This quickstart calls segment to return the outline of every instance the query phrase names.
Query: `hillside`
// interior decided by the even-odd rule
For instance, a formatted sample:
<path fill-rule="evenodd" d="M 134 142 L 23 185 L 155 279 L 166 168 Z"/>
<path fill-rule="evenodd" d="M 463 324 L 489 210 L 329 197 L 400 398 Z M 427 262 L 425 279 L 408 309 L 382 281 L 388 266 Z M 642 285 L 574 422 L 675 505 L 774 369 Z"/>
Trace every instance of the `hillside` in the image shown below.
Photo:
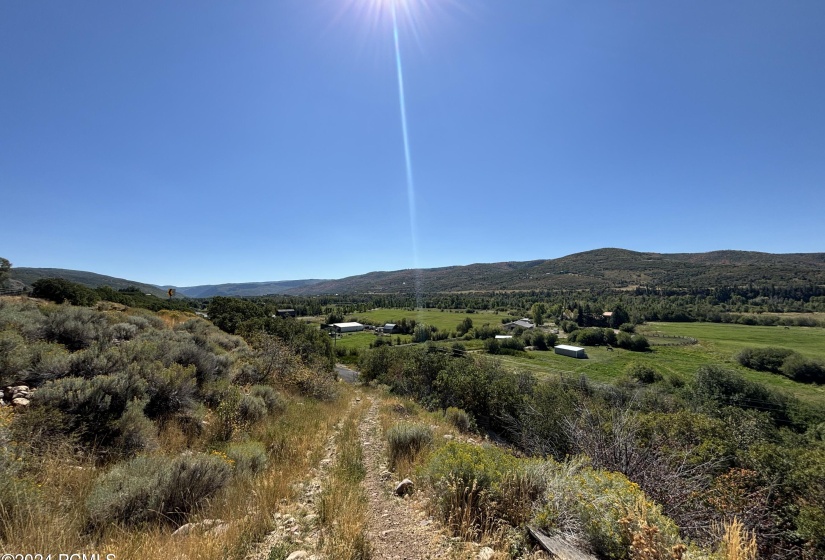
<path fill-rule="evenodd" d="M 678 287 L 745 285 L 749 283 L 789 285 L 825 284 L 825 253 L 797 254 L 776 254 L 740 251 L 720 251 L 705 253 L 664 254 L 636 252 L 622 249 L 607 248 L 578 253 L 557 259 L 456 266 L 430 269 L 377 272 L 319 283 L 290 290 L 293 295 L 313 295 L 325 293 L 389 293 L 414 291 L 417 282 L 423 292 L 555 289 L 621 289 L 640 285 Z"/>
<path fill-rule="evenodd" d="M 273 294 L 294 295 L 308 295 L 356 293 L 412 293 L 418 287 L 423 292 L 464 292 L 468 291 L 620 289 L 642 286 L 679 288 L 771 284 L 786 286 L 825 284 L 825 253 L 777 254 L 731 250 L 702 253 L 684 253 L 672 254 L 646 253 L 614 248 L 605 248 L 578 253 L 555 259 L 517 262 L 483 263 L 416 270 L 378 271 L 336 280 L 310 279 L 175 287 L 179 296 L 202 298 L 217 296 L 247 297 Z M 119 289 L 135 286 L 147 293 L 163 297 L 170 286 L 160 287 L 83 271 L 42 268 L 12 268 L 11 278 L 30 285 L 39 278 L 59 277 L 94 288 L 104 285 Z"/>
<path fill-rule="evenodd" d="M 65 269 L 49 268 L 37 268 L 15 267 L 10 270 L 10 278 L 21 282 L 27 286 L 31 286 L 36 281 L 43 278 L 60 278 L 92 288 L 107 286 L 117 290 L 133 287 L 139 288 L 142 292 L 159 297 L 166 297 L 168 291 L 157 286 L 120 278 L 108 276 L 90 272 Z"/>
<path fill-rule="evenodd" d="M 328 280 L 311 279 L 301 280 L 275 281 L 243 283 L 231 283 L 216 285 L 205 285 L 176 288 L 178 295 L 195 298 L 204 298 L 216 296 L 239 297 L 256 296 L 276 294 L 287 294 L 293 289 L 301 289 Z M 174 286 L 163 286 L 167 289 Z"/>

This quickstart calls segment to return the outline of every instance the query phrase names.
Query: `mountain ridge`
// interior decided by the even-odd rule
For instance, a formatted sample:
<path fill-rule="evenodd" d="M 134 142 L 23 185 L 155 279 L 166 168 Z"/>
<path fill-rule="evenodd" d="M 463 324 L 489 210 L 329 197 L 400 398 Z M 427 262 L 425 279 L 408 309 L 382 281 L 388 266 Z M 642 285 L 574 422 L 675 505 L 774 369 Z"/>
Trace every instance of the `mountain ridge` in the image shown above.
<path fill-rule="evenodd" d="M 391 271 L 375 271 L 333 280 L 311 279 L 238 283 L 211 284 L 184 287 L 158 286 L 82 271 L 45 268 L 12 268 L 10 277 L 29 285 L 38 278 L 60 277 L 92 287 L 107 285 L 117 289 L 133 286 L 162 297 L 168 288 L 175 288 L 179 296 L 199 298 L 216 296 L 243 297 L 279 294 L 302 296 L 341 293 L 409 293 L 418 290 L 426 292 L 491 291 L 550 289 L 628 289 L 640 286 L 684 288 L 744 285 L 750 283 L 792 285 L 825 284 L 825 253 L 770 253 L 754 251 L 722 250 L 700 253 L 668 253 L 640 252 L 618 248 L 601 248 L 552 259 L 479 263 L 422 269 L 406 269 Z"/>

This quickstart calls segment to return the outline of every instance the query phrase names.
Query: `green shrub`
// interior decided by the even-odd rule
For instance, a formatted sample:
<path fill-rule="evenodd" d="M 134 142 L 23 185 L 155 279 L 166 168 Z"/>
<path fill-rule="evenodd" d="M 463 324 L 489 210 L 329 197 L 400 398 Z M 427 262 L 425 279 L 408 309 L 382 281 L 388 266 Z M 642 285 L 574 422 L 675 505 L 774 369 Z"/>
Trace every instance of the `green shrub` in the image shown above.
<path fill-rule="evenodd" d="M 29 354 L 27 348 L 26 340 L 18 333 L 10 330 L 0 331 L 0 385 L 5 386 L 13 384 L 20 380 L 20 373 L 23 372 L 30 362 Z"/>
<path fill-rule="evenodd" d="M 46 299 L 59 304 L 67 301 L 73 305 L 84 306 L 94 305 L 100 298 L 91 288 L 60 278 L 44 278 L 36 281 L 32 284 L 32 297 Z"/>
<path fill-rule="evenodd" d="M 273 387 L 266 385 L 255 385 L 250 388 L 250 395 L 261 399 L 265 404 L 267 412 L 271 414 L 284 411 L 286 407 L 286 403 L 284 399 Z"/>
<path fill-rule="evenodd" d="M 821 384 L 825 383 L 825 366 L 822 362 L 805 358 L 799 354 L 793 353 L 786 358 L 781 369 L 782 374 L 795 381 L 806 383 L 816 383 Z"/>
<path fill-rule="evenodd" d="M 239 411 L 239 405 L 243 395 L 237 387 L 233 386 L 227 386 L 222 392 L 221 399 L 215 411 L 217 420 L 213 426 L 213 433 L 214 437 L 221 441 L 228 441 L 232 436 L 238 423 Z"/>
<path fill-rule="evenodd" d="M 243 475 L 253 475 L 263 471 L 266 466 L 268 458 L 264 445 L 257 441 L 248 441 L 240 443 L 232 443 L 227 447 L 226 456 L 232 461 L 236 473 Z"/>
<path fill-rule="evenodd" d="M 660 507 L 648 499 L 638 486 L 619 473 L 599 470 L 588 467 L 580 468 L 578 464 L 566 465 L 549 461 L 544 464 L 547 488 L 544 504 L 537 510 L 534 520 L 541 528 L 557 531 L 579 531 L 597 554 L 610 559 L 621 560 L 631 558 L 631 544 L 644 542 L 651 555 L 644 558 L 670 558 L 669 551 L 681 545 L 676 524 L 661 513 Z"/>
<path fill-rule="evenodd" d="M 122 323 L 117 323 L 109 327 L 108 332 L 109 338 L 113 340 L 131 340 L 137 335 L 140 329 L 137 325 L 127 322 L 120 322 Z"/>
<path fill-rule="evenodd" d="M 191 338 L 189 341 L 177 344 L 172 350 L 172 353 L 167 356 L 167 362 L 173 362 L 185 366 L 195 366 L 196 379 L 199 386 L 223 376 L 223 374 L 228 372 L 228 364 L 226 360 L 223 356 L 217 356 L 206 348 L 198 345 Z"/>
<path fill-rule="evenodd" d="M 513 490 L 521 487 L 517 482 L 524 466 L 513 456 L 497 447 L 487 446 L 482 447 L 470 444 L 450 442 L 432 455 L 425 468 L 425 476 L 435 492 L 437 506 L 442 518 L 456 534 L 475 536 L 491 528 L 491 524 L 500 510 L 496 504 L 522 502 L 514 494 Z"/>
<path fill-rule="evenodd" d="M 73 351 L 88 347 L 94 342 L 104 339 L 104 331 L 106 327 L 106 320 L 103 314 L 87 308 L 67 306 L 59 306 L 48 315 L 44 327 L 44 335 L 47 340 L 65 345 L 68 349 Z"/>
<path fill-rule="evenodd" d="M 490 354 L 496 355 L 501 353 L 501 345 L 498 339 L 492 338 L 487 338 L 484 342 L 484 347 L 486 352 Z"/>
<path fill-rule="evenodd" d="M 165 368 L 161 362 L 153 362 L 147 365 L 134 364 L 129 366 L 129 371 L 145 380 L 148 385 L 147 391 L 148 399 L 145 410 L 146 415 L 151 418 L 166 419 L 174 415 L 187 415 L 197 406 L 196 393 L 195 367 L 191 366 L 185 367 L 175 363 Z"/>
<path fill-rule="evenodd" d="M 427 426 L 405 422 L 401 422 L 391 427 L 387 432 L 386 436 L 388 443 L 389 463 L 390 469 L 394 469 L 399 461 L 403 458 L 413 460 L 418 453 L 426 447 L 432 444 L 433 437 L 432 430 Z"/>
<path fill-rule="evenodd" d="M 232 379 L 234 383 L 241 385 L 265 382 L 266 380 L 266 375 L 254 364 L 247 362 L 236 361 L 235 364 L 232 375 Z"/>
<path fill-rule="evenodd" d="M 494 446 L 480 446 L 467 443 L 451 442 L 434 452 L 426 467 L 426 476 L 434 486 L 450 478 L 460 483 L 465 487 L 469 487 L 475 482 L 479 488 L 487 489 L 495 487 L 507 473 L 512 472 L 517 468 L 518 460 L 510 454 Z"/>
<path fill-rule="evenodd" d="M 664 380 L 662 374 L 658 372 L 648 365 L 634 362 L 629 364 L 625 369 L 625 374 L 629 376 L 632 379 L 640 383 L 649 384 Z"/>
<path fill-rule="evenodd" d="M 39 389 L 32 397 L 33 407 L 44 407 L 62 415 L 63 420 L 62 431 L 77 437 L 85 443 L 103 448 L 112 447 L 123 434 L 124 425 L 120 421 L 130 403 L 136 400 L 144 404 L 147 391 L 147 384 L 142 378 L 126 373 L 107 376 L 98 376 L 88 379 L 69 377 L 50 382 Z"/>
<path fill-rule="evenodd" d="M 9 330 L 17 332 L 26 338 L 26 340 L 31 341 L 42 338 L 42 332 L 45 321 L 45 317 L 36 304 L 28 301 L 13 301 L 0 299 L 0 330 Z"/>
<path fill-rule="evenodd" d="M 445 412 L 445 420 L 460 431 L 465 433 L 469 431 L 472 423 L 470 416 L 467 412 L 459 408 L 453 407 L 448 407 Z"/>
<path fill-rule="evenodd" d="M 71 355 L 68 376 L 90 378 L 100 375 L 111 375 L 119 372 L 125 369 L 127 363 L 123 356 L 116 347 L 106 346 L 99 343 L 95 343 L 83 350 L 76 351 Z"/>
<path fill-rule="evenodd" d="M 151 325 L 150 321 L 145 317 L 137 315 L 129 315 L 125 321 L 130 324 L 135 326 L 139 331 L 143 331 L 149 328 Z"/>
<path fill-rule="evenodd" d="M 736 355 L 736 360 L 745 367 L 759 371 L 769 371 L 775 373 L 780 373 L 784 362 L 790 355 L 794 353 L 792 350 L 783 348 L 745 348 Z"/>
<path fill-rule="evenodd" d="M 713 365 L 708 365 L 698 368 L 693 385 L 692 397 L 697 404 L 701 404 L 713 411 L 718 411 L 720 406 L 732 406 L 746 409 L 765 410 L 776 423 L 785 426 L 792 425 L 790 411 L 791 405 L 795 403 L 791 398 L 758 383 L 747 380 L 737 372 Z"/>
<path fill-rule="evenodd" d="M 141 451 L 149 451 L 157 448 L 157 429 L 154 423 L 145 416 L 143 412 L 145 401 L 134 400 L 127 404 L 124 414 L 116 421 L 117 434 L 113 447 L 125 455 L 132 455 Z"/>
<path fill-rule="evenodd" d="M 241 396 L 238 405 L 238 417 L 241 422 L 247 425 L 253 424 L 263 419 L 267 414 L 267 406 L 263 399 L 257 396 L 249 394 L 245 394 Z"/>
<path fill-rule="evenodd" d="M 646 337 L 642 335 L 633 335 L 631 338 L 631 343 L 628 349 L 632 351 L 639 352 L 647 352 L 650 348 L 650 344 Z"/>
<path fill-rule="evenodd" d="M 226 485 L 231 475 L 231 468 L 226 460 L 214 455 L 196 454 L 175 457 L 155 456 L 140 456 L 117 466 L 97 479 L 87 501 L 91 527 L 101 528 L 114 522 L 125 525 L 138 525 L 151 522 L 160 524 L 171 523 L 177 525 L 185 521 L 187 515 Z"/>

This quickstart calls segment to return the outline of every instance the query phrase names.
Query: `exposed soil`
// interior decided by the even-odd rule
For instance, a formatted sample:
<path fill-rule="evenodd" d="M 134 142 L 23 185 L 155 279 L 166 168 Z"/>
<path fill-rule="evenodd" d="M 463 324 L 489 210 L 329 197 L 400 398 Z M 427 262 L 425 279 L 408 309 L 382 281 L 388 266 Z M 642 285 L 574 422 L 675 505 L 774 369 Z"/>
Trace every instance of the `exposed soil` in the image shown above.
<path fill-rule="evenodd" d="M 378 418 L 378 400 L 370 396 L 371 406 L 361 423 L 359 429 L 366 475 L 363 483 L 369 503 L 368 522 L 368 535 L 374 560 L 417 560 L 443 558 L 459 559 L 476 557 L 473 546 L 450 539 L 437 522 L 427 514 L 425 498 L 419 492 L 401 499 L 393 493 L 399 481 L 387 469 L 386 445 Z"/>

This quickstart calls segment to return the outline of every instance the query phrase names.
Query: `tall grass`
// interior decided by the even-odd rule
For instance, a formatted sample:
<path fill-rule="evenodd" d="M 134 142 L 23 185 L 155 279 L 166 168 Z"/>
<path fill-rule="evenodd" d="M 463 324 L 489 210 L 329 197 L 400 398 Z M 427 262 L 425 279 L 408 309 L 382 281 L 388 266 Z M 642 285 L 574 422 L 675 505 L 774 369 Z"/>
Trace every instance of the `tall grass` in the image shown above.
<path fill-rule="evenodd" d="M 338 457 L 320 497 L 319 506 L 319 518 L 323 531 L 323 549 L 328 557 L 343 560 L 369 560 L 371 552 L 367 535 L 367 522 L 366 518 L 368 503 L 361 483 L 366 473 L 357 425 L 358 416 L 363 413 L 365 403 L 357 407 L 343 425 L 337 440 Z"/>
<path fill-rule="evenodd" d="M 401 461 L 405 461 L 409 463 L 413 462 L 418 454 L 427 447 L 431 445 L 433 441 L 433 434 L 432 429 L 425 425 L 405 422 L 401 422 L 393 426 L 387 431 L 386 436 L 388 447 L 389 463 L 390 469 L 395 470 Z"/>
<path fill-rule="evenodd" d="M 719 550 L 722 560 L 757 560 L 757 545 L 755 537 L 738 519 L 734 518 L 731 522 L 724 521 L 722 525 L 716 526 L 716 531 L 720 535 Z"/>
<path fill-rule="evenodd" d="M 284 399 L 282 413 L 276 417 L 271 416 L 251 426 L 246 434 L 247 444 L 236 443 L 227 448 L 230 454 L 249 461 L 244 476 L 234 475 L 227 485 L 210 499 L 195 507 L 185 520 L 220 519 L 227 522 L 219 531 L 193 532 L 186 536 L 171 536 L 176 525 L 147 523 L 137 526 L 129 526 L 104 520 L 97 533 L 89 532 L 90 511 L 87 503 L 97 480 L 107 471 L 93 454 L 78 453 L 77 449 L 66 443 L 38 449 L 37 454 L 22 445 L 19 453 L 25 468 L 14 478 L 16 488 L 0 495 L 0 550 L 36 550 L 44 554 L 83 550 L 114 554 L 123 558 L 147 557 L 209 559 L 244 558 L 252 545 L 275 527 L 271 513 L 293 498 L 293 488 L 296 483 L 307 478 L 310 468 L 323 457 L 325 441 L 348 408 L 344 399 L 324 403 L 293 397 Z M 158 435 L 159 454 L 176 455 L 190 449 L 208 450 L 208 433 L 193 438 L 183 434 L 177 426 L 169 424 Z M 267 467 L 261 470 L 260 448 L 266 449 Z M 255 451 L 236 454 L 240 449 Z"/>

